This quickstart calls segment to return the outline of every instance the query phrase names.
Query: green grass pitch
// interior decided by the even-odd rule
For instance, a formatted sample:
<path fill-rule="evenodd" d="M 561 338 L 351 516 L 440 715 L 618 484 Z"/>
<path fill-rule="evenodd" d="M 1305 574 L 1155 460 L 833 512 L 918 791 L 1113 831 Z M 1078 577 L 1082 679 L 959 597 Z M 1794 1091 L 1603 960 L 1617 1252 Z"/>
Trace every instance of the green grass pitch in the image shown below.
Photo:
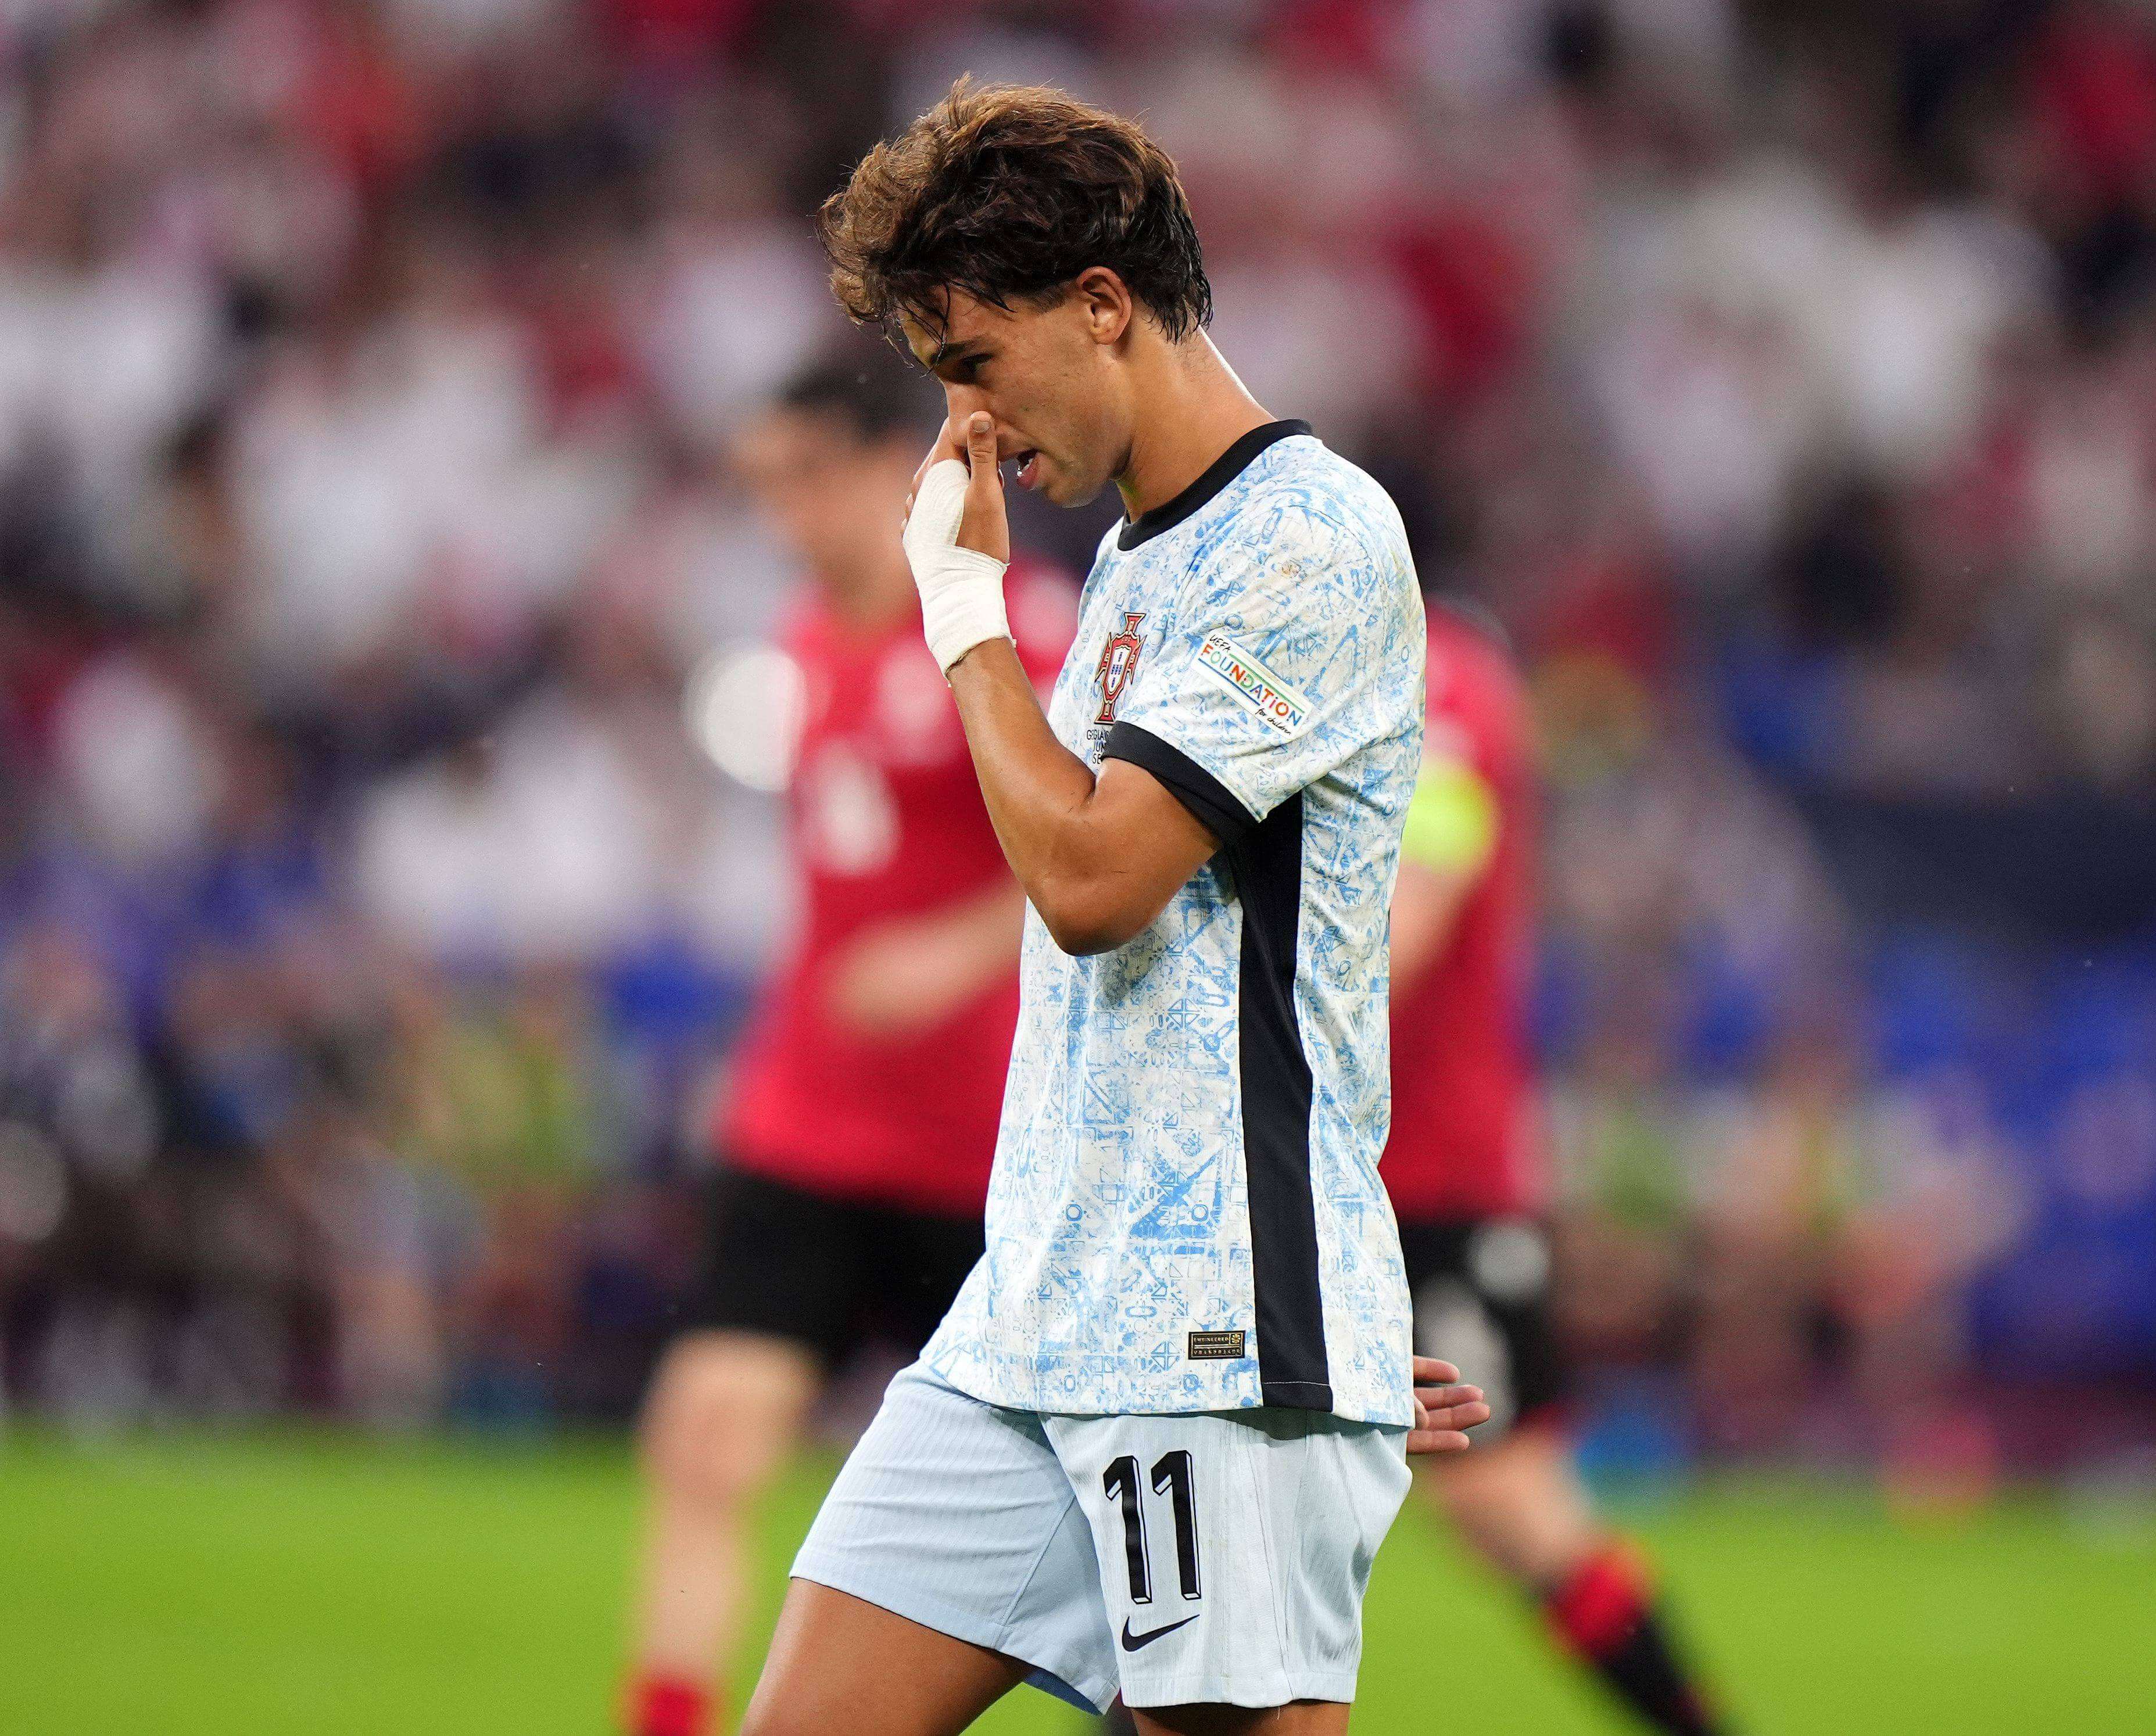
<path fill-rule="evenodd" d="M 339 1436 L 183 1437 L 90 1447 L 22 1433 L 0 1438 L 0 1731 L 80 1736 L 608 1736 L 636 1493 L 625 1452 L 618 1443 L 519 1450 L 370 1443 Z M 1747 1730 L 1760 1733 L 2156 1731 L 2156 1540 L 2146 1523 L 2077 1524 L 2041 1498 L 2015 1498 L 1962 1517 L 1897 1524 L 1868 1497 L 1784 1483 L 1722 1486 L 1626 1513 L 1664 1568 L 1697 1646 L 1714 1661 Z M 1616 1729 L 1589 1693 L 1550 1663 L 1521 1610 L 1459 1557 L 1427 1516 L 1411 1510 L 1388 1542 L 1370 1596 L 1359 1732 L 1590 1733 Z M 808 1522 L 830 1459 L 791 1476 L 769 1504 L 763 1527 L 767 1625 L 790 1545 Z M 1085 1723 L 1039 1693 L 1022 1690 L 978 1727 L 1002 1736 L 1078 1736 Z"/>

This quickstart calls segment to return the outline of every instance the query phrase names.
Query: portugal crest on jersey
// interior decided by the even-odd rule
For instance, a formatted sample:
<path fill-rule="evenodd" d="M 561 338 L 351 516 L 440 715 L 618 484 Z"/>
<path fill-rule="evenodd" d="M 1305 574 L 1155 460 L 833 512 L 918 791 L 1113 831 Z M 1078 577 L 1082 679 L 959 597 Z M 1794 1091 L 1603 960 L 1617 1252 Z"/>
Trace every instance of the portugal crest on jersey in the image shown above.
<path fill-rule="evenodd" d="M 1137 630 L 1145 616 L 1144 612 L 1125 612 L 1123 629 L 1106 640 L 1096 668 L 1101 695 L 1101 707 L 1094 723 L 1102 725 L 1114 723 L 1117 701 L 1134 673 L 1143 646 Z"/>

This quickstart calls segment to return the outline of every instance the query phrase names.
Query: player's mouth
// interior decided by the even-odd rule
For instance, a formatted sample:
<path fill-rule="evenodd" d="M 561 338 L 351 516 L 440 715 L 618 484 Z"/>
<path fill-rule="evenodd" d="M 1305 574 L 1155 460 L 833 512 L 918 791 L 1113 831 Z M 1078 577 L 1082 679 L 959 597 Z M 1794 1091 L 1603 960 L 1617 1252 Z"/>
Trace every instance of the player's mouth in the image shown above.
<path fill-rule="evenodd" d="M 1037 488 L 1040 482 L 1039 450 L 1033 448 L 1024 448 L 1014 454 L 1010 463 L 1014 465 L 1014 478 L 1018 485 L 1030 489 Z"/>

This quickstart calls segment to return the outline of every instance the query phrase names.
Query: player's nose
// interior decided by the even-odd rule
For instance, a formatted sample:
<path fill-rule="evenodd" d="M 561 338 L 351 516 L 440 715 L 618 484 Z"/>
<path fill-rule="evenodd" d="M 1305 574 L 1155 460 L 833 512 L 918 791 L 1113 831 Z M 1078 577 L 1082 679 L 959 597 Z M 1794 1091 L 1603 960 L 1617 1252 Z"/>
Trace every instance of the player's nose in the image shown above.
<path fill-rule="evenodd" d="M 964 430 L 972 414 L 991 408 L 988 393 L 978 386 L 968 384 L 952 384 L 947 382 L 944 386 L 947 414 L 954 428 Z"/>

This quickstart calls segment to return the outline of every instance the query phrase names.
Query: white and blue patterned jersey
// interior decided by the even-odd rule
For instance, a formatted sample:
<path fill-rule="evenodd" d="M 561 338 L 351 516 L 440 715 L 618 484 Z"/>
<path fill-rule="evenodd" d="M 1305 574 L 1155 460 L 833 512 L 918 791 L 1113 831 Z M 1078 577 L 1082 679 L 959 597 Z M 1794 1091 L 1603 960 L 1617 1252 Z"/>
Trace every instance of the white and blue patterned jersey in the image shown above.
<path fill-rule="evenodd" d="M 1404 817 L 1418 771 L 1424 715 L 1424 615 L 1398 511 L 1375 481 L 1289 422 L 1247 434 L 1177 499 L 1110 532 L 1082 592 L 1080 632 L 1048 707 L 1056 736 L 1094 767 L 1121 757 L 1152 772 L 1206 825 L 1222 846 L 1138 937 L 1097 956 L 1065 955 L 1029 910 L 1024 940 L 1021 1007 L 987 1205 L 987 1251 L 923 1355 L 944 1380 L 986 1401 L 1045 1413 L 1140 1414 L 1289 1406 L 1397 1426 L 1411 1421 L 1410 1308 L 1394 1223 L 1378 1170 L 1389 1124 L 1389 914 Z"/>

